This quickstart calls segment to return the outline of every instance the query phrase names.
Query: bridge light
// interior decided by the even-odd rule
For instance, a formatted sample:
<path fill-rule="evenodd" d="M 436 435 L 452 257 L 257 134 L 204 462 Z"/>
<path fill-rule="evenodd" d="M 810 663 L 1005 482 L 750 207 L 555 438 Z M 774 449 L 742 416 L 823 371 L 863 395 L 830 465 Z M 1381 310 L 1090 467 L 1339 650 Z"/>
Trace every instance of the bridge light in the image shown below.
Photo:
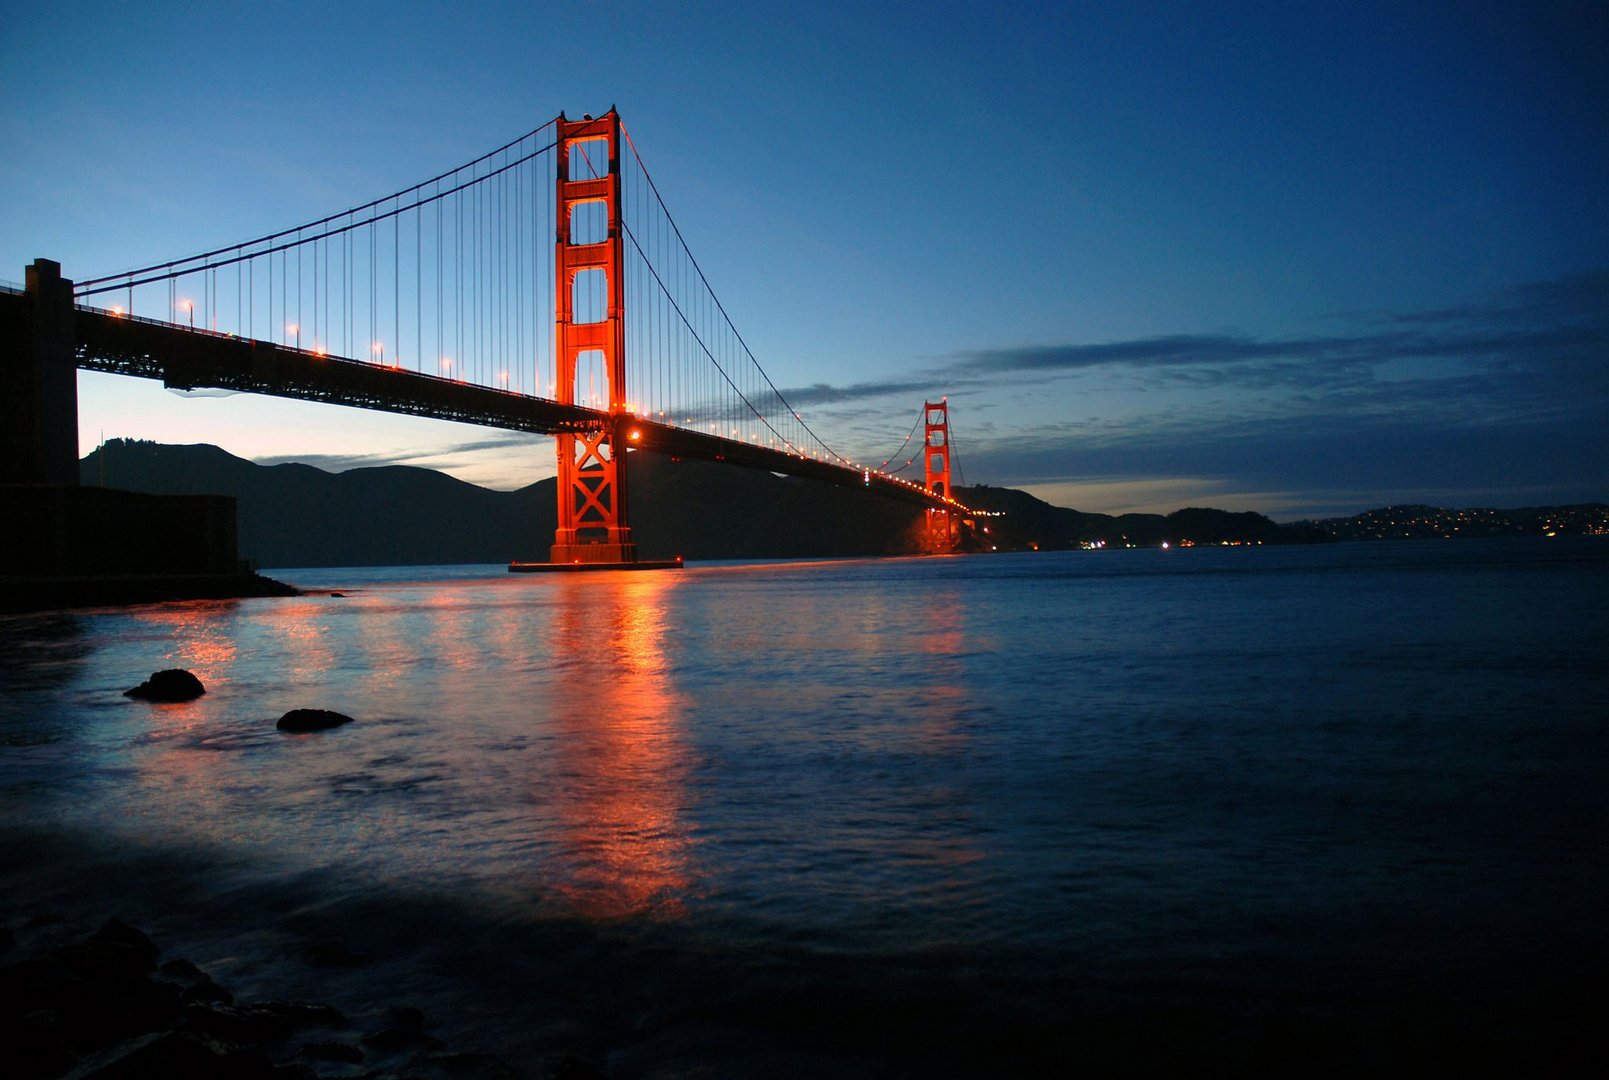
<path fill-rule="evenodd" d="M 190 328 L 194 329 L 194 305 L 193 301 L 187 299 L 183 299 L 178 302 L 178 307 L 187 312 L 189 319 Z"/>
<path fill-rule="evenodd" d="M 120 305 L 114 305 L 110 310 L 112 315 L 116 317 L 122 317 L 125 313 L 124 308 Z"/>
<path fill-rule="evenodd" d="M 629 440 L 635 442 L 640 440 L 641 434 L 639 429 L 634 428 L 630 430 L 628 436 Z"/>

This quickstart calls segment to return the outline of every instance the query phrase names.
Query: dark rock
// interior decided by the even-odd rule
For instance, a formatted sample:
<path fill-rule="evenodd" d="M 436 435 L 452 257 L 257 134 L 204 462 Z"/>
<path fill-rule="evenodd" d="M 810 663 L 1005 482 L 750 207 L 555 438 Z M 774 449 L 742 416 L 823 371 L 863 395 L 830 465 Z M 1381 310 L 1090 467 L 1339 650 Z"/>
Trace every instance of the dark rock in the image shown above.
<path fill-rule="evenodd" d="M 74 1080 L 144 1080 L 159 1077 L 169 1080 L 270 1080 L 283 1074 L 262 1056 L 186 1032 L 165 1031 L 130 1040 L 82 1064 L 73 1072 Z"/>
<path fill-rule="evenodd" d="M 407 1030 L 422 1031 L 425 1025 L 424 1013 L 417 1008 L 409 1006 L 394 1006 L 386 1009 L 386 1018 L 389 1026 Z"/>
<path fill-rule="evenodd" d="M 356 968 L 365 966 L 371 962 L 370 957 L 352 950 L 338 943 L 311 943 L 303 949 L 303 959 L 312 966 L 323 968 Z"/>
<path fill-rule="evenodd" d="M 607 1080 L 606 1074 L 594 1065 L 572 1054 L 565 1054 L 550 1070 L 548 1075 L 553 1080 Z"/>
<path fill-rule="evenodd" d="M 294 709 L 281 716 L 276 725 L 277 729 L 290 732 L 313 732 L 327 730 L 352 722 L 353 718 L 337 712 L 321 709 Z"/>
<path fill-rule="evenodd" d="M 228 1005 L 234 1002 L 233 995 L 221 987 L 208 976 L 204 974 L 181 990 L 180 999 L 182 1003 L 219 1004 Z"/>
<path fill-rule="evenodd" d="M 389 1028 L 363 1036 L 362 1041 L 365 1046 L 380 1054 L 389 1054 L 406 1050 L 438 1050 L 446 1048 L 444 1043 L 420 1031 L 400 1028 Z"/>
<path fill-rule="evenodd" d="M 194 1004 L 185 1010 L 183 1023 L 186 1030 L 236 1043 L 278 1042 L 303 1029 L 318 1026 L 338 1026 L 345 1023 L 345 1017 L 333 1006 L 296 1002 L 257 1002 L 241 1006 Z"/>
<path fill-rule="evenodd" d="M 517 1072 L 503 1060 L 492 1055 L 476 1053 L 457 1053 L 427 1056 L 423 1062 L 439 1073 L 457 1080 L 518 1080 L 522 1074 Z"/>
<path fill-rule="evenodd" d="M 100 1080 L 145 1077 L 195 1077 L 220 1075 L 227 1058 L 227 1048 L 215 1042 L 184 1033 L 165 1031 L 144 1034 L 123 1042 L 82 1062 L 74 1072 L 76 1078 Z"/>
<path fill-rule="evenodd" d="M 295 1030 L 294 1025 L 284 1018 L 250 1008 L 239 1008 L 227 1005 L 192 1004 L 185 1009 L 182 1020 L 184 1030 L 199 1035 L 238 1044 L 268 1042 L 276 1042 L 290 1036 Z"/>
<path fill-rule="evenodd" d="M 233 995 L 221 987 L 207 974 L 190 961 L 182 958 L 164 962 L 159 968 L 160 974 L 178 986 L 180 1003 L 219 1004 L 228 1005 L 234 1003 Z"/>
<path fill-rule="evenodd" d="M 304 1044 L 298 1052 L 301 1057 L 315 1061 L 324 1061 L 345 1064 L 362 1064 L 365 1055 L 360 1047 L 340 1041 L 318 1041 Z"/>
<path fill-rule="evenodd" d="M 76 1054 L 110 1046 L 168 1025 L 177 1015 L 177 990 L 152 983 L 137 963 L 130 964 L 128 956 L 111 956 L 87 941 L 54 949 L 0 969 L 0 1027 L 11 1028 L 16 1020 L 24 1021 L 12 1034 L 24 1036 L 21 1048 L 10 1035 L 3 1038 L 3 1060 L 17 1056 L 57 1056 L 63 1048 Z"/>
<path fill-rule="evenodd" d="M 347 1020 L 339 1009 L 326 1004 L 290 1001 L 265 1001 L 253 1003 L 249 1008 L 282 1018 L 299 1029 L 314 1026 L 343 1026 Z"/>
<path fill-rule="evenodd" d="M 229 995 L 193 962 L 177 958 L 158 965 L 159 950 L 142 932 L 113 919 L 87 938 L 58 934 L 52 921 L 42 937 L 25 928 L 19 934 L 20 956 L 0 965 L 0 1076 L 24 1079 L 67 1076 L 82 1080 L 320 1080 L 314 1064 L 331 1075 L 351 1075 L 372 1057 L 379 1068 L 364 1074 L 373 1080 L 413 1074 L 447 1080 L 503 1080 L 518 1075 L 499 1059 L 481 1054 L 448 1053 L 443 1043 L 424 1032 L 425 1016 L 418 1008 L 399 1006 L 386 1010 L 384 1029 L 364 1037 L 362 1047 L 348 1040 L 351 1030 L 341 1011 L 327 1004 L 277 1000 L 232 1004 Z"/>
<path fill-rule="evenodd" d="M 77 1057 L 69 1047 L 65 1038 L 57 1031 L 39 1031 L 26 1024 L 23 1029 L 7 1031 L 5 1041 L 5 1064 L 9 1075 L 25 1077 L 49 1077 L 62 1075 L 76 1062 Z"/>
<path fill-rule="evenodd" d="M 190 672 L 182 669 L 168 669 L 155 672 L 147 681 L 125 692 L 125 696 L 157 702 L 172 703 L 194 700 L 206 692 L 200 680 Z"/>
<path fill-rule="evenodd" d="M 58 965 L 64 971 L 79 979 L 108 984 L 120 984 L 134 981 L 146 975 L 149 970 L 142 955 L 134 951 L 114 946 L 96 946 L 84 941 L 57 947 L 48 953 L 48 959 Z"/>
<path fill-rule="evenodd" d="M 114 918 L 109 920 L 88 939 L 91 945 L 109 954 L 128 957 L 131 963 L 138 963 L 141 974 L 154 970 L 161 950 L 141 931 Z"/>

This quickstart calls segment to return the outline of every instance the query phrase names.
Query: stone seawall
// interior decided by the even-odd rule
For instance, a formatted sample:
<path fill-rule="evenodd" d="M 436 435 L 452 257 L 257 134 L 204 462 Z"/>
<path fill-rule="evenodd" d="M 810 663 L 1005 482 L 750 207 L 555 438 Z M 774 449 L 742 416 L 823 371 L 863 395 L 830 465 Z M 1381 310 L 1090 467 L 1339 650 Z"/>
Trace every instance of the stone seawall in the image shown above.
<path fill-rule="evenodd" d="M 0 610 L 19 611 L 92 605 L 143 603 L 164 600 L 295 594 L 295 590 L 254 574 L 238 557 L 235 500 L 224 496 L 162 496 L 104 488 L 49 485 L 0 485 Z"/>

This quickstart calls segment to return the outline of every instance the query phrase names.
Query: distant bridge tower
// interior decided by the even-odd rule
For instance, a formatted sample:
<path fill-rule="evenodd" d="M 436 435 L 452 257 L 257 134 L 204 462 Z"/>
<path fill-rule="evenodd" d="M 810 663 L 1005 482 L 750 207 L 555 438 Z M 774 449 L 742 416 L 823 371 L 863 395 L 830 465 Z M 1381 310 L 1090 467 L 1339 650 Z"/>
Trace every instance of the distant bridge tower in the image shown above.
<path fill-rule="evenodd" d="M 953 499 L 951 481 L 950 433 L 946 397 L 938 403 L 924 402 L 924 486 L 927 491 L 946 499 Z M 948 509 L 929 508 L 926 512 L 927 539 L 930 550 L 946 551 L 953 550 L 959 537 L 955 513 Z"/>
<path fill-rule="evenodd" d="M 555 325 L 557 381 L 556 400 L 564 404 L 595 404 L 577 401 L 578 370 L 601 373 L 609 418 L 599 429 L 557 435 L 558 479 L 557 529 L 550 556 L 553 563 L 635 563 L 636 551 L 627 517 L 627 474 L 623 434 L 629 419 L 625 381 L 625 316 L 620 171 L 620 120 L 613 108 L 603 117 L 572 122 L 559 115 L 557 129 Z M 577 321 L 577 292 L 589 301 L 582 314 L 586 321 Z M 606 298 L 603 312 L 593 310 L 598 296 Z"/>

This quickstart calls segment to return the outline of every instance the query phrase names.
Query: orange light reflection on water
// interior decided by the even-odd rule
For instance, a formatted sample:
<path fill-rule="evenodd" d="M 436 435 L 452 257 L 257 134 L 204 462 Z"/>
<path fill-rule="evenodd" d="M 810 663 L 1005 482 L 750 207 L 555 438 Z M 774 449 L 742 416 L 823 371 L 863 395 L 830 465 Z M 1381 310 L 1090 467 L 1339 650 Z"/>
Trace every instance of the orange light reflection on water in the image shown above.
<path fill-rule="evenodd" d="M 643 915 L 674 918 L 683 914 L 691 878 L 691 847 L 684 818 L 691 758 L 684 731 L 684 702 L 670 676 L 665 649 L 665 598 L 679 582 L 671 573 L 637 572 L 557 581 L 558 607 L 554 638 L 560 677 L 554 691 L 559 710 L 553 717 L 562 790 L 538 795 L 552 800 L 561 866 L 557 890 L 583 915 L 600 920 Z"/>
<path fill-rule="evenodd" d="M 279 605 L 275 610 L 275 618 L 266 622 L 270 637 L 278 637 L 288 664 L 287 674 L 295 680 L 302 680 L 328 672 L 334 663 L 334 656 L 327 639 L 330 630 L 327 606 L 323 598 L 309 597 Z"/>
<path fill-rule="evenodd" d="M 239 651 L 235 601 L 193 601 L 132 610 L 131 614 L 137 625 L 158 630 L 171 643 L 162 655 L 162 667 L 187 669 L 200 680 L 207 693 L 192 701 L 176 703 L 153 703 L 130 700 L 130 707 L 142 710 L 145 736 L 131 754 L 140 794 L 122 816 L 127 824 L 150 812 L 160 818 L 171 806 L 182 805 L 202 819 L 210 818 L 218 807 L 217 782 L 221 770 L 228 768 L 223 756 L 207 748 L 208 733 L 215 727 L 221 710 L 220 698 L 227 700 Z"/>
<path fill-rule="evenodd" d="M 232 602 L 203 601 L 161 606 L 134 611 L 136 623 L 160 628 L 172 641 L 163 658 L 166 665 L 191 670 L 208 688 L 226 682 L 236 654 L 236 646 L 228 621 L 220 616 L 227 612 Z"/>

